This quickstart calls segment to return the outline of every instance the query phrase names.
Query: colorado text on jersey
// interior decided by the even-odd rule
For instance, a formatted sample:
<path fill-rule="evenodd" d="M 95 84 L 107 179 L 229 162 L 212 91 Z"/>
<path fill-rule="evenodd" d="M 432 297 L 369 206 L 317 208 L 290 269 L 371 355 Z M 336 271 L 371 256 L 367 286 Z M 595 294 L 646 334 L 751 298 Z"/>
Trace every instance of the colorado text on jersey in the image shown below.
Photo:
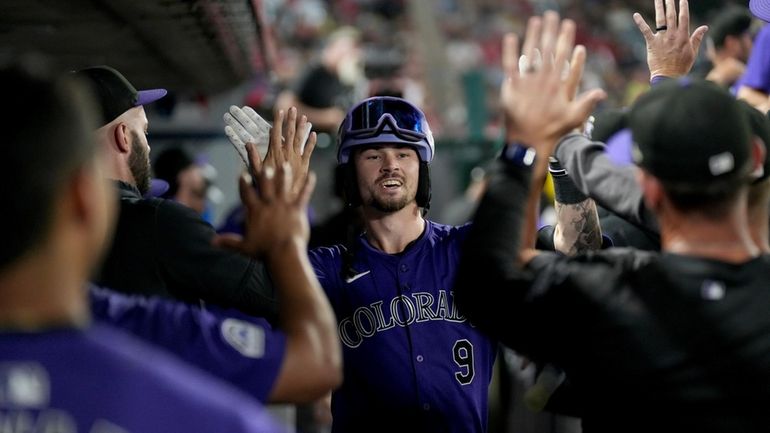
<path fill-rule="evenodd" d="M 401 295 L 393 297 L 386 307 L 383 301 L 379 301 L 357 308 L 352 315 L 341 320 L 339 324 L 339 334 L 343 343 L 350 348 L 358 347 L 365 338 L 371 337 L 377 333 L 389 330 L 397 326 L 404 327 L 413 323 L 417 323 L 440 320 L 461 323 L 467 321 L 458 311 L 453 301 L 450 306 L 449 297 L 455 297 L 452 291 L 438 290 L 438 300 L 434 299 L 434 294 L 426 292 L 415 292 L 410 295 Z"/>

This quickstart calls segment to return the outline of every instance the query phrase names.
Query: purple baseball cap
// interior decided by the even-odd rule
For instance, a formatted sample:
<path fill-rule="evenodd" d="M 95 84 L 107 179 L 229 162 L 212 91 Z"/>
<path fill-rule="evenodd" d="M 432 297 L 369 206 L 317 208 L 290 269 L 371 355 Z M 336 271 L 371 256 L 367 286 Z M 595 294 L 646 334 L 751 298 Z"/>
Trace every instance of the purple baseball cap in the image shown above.
<path fill-rule="evenodd" d="M 95 96 L 100 104 L 103 118 L 100 127 L 107 124 L 131 108 L 148 104 L 164 97 L 168 92 L 164 89 L 136 90 L 132 84 L 118 71 L 108 66 L 95 66 L 76 71 L 75 75 L 90 84 Z"/>
<path fill-rule="evenodd" d="M 749 6 L 752 13 L 757 17 L 765 21 L 770 22 L 770 0 L 750 0 Z"/>

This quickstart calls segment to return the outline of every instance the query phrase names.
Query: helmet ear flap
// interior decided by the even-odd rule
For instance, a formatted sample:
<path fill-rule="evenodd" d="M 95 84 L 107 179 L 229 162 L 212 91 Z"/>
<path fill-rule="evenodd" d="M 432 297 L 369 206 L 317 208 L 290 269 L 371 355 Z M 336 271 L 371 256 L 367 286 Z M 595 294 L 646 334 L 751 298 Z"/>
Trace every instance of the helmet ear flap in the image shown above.
<path fill-rule="evenodd" d="M 356 207 L 362 204 L 362 201 L 358 187 L 358 183 L 354 164 L 350 162 L 340 165 L 342 173 L 342 192 L 346 207 Z"/>
<path fill-rule="evenodd" d="M 418 206 L 426 210 L 430 209 L 431 191 L 431 186 L 429 168 L 428 163 L 424 161 L 420 161 L 418 185 L 417 191 L 415 199 Z"/>

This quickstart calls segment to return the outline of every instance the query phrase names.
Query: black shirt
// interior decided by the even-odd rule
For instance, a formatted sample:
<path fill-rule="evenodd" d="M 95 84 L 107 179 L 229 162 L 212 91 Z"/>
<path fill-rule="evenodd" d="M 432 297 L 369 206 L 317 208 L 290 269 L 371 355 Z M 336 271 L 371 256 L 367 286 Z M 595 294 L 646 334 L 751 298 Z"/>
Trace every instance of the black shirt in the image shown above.
<path fill-rule="evenodd" d="M 616 248 L 571 258 L 544 252 L 522 269 L 515 266 L 522 213 L 529 182 L 527 170 L 510 166 L 502 176 L 494 176 L 480 206 L 461 259 L 455 289 L 459 308 L 474 324 L 534 361 L 552 362 L 561 367 L 581 394 L 584 432 L 647 431 L 727 432 L 767 431 L 770 412 L 766 409 L 770 396 L 770 257 L 760 257 L 738 265 L 700 258 Z"/>
<path fill-rule="evenodd" d="M 214 247 L 211 243 L 215 233 L 214 229 L 192 210 L 171 200 L 153 198 L 143 199 L 137 189 L 123 182 L 116 182 L 120 192 L 120 210 L 113 243 L 104 263 L 96 283 L 125 293 L 168 296 L 187 302 L 202 300 L 225 307 L 236 308 L 246 313 L 273 319 L 278 312 L 272 284 L 267 275 L 263 264 L 233 252 Z"/>

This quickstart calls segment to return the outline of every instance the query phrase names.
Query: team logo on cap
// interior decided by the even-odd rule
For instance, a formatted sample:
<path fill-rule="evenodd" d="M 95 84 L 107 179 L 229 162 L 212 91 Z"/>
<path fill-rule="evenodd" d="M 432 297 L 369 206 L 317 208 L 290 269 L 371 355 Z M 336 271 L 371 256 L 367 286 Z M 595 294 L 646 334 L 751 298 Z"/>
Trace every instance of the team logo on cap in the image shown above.
<path fill-rule="evenodd" d="M 718 176 L 732 171 L 735 165 L 734 158 L 732 154 L 728 152 L 725 152 L 709 157 L 709 170 L 713 176 Z"/>

